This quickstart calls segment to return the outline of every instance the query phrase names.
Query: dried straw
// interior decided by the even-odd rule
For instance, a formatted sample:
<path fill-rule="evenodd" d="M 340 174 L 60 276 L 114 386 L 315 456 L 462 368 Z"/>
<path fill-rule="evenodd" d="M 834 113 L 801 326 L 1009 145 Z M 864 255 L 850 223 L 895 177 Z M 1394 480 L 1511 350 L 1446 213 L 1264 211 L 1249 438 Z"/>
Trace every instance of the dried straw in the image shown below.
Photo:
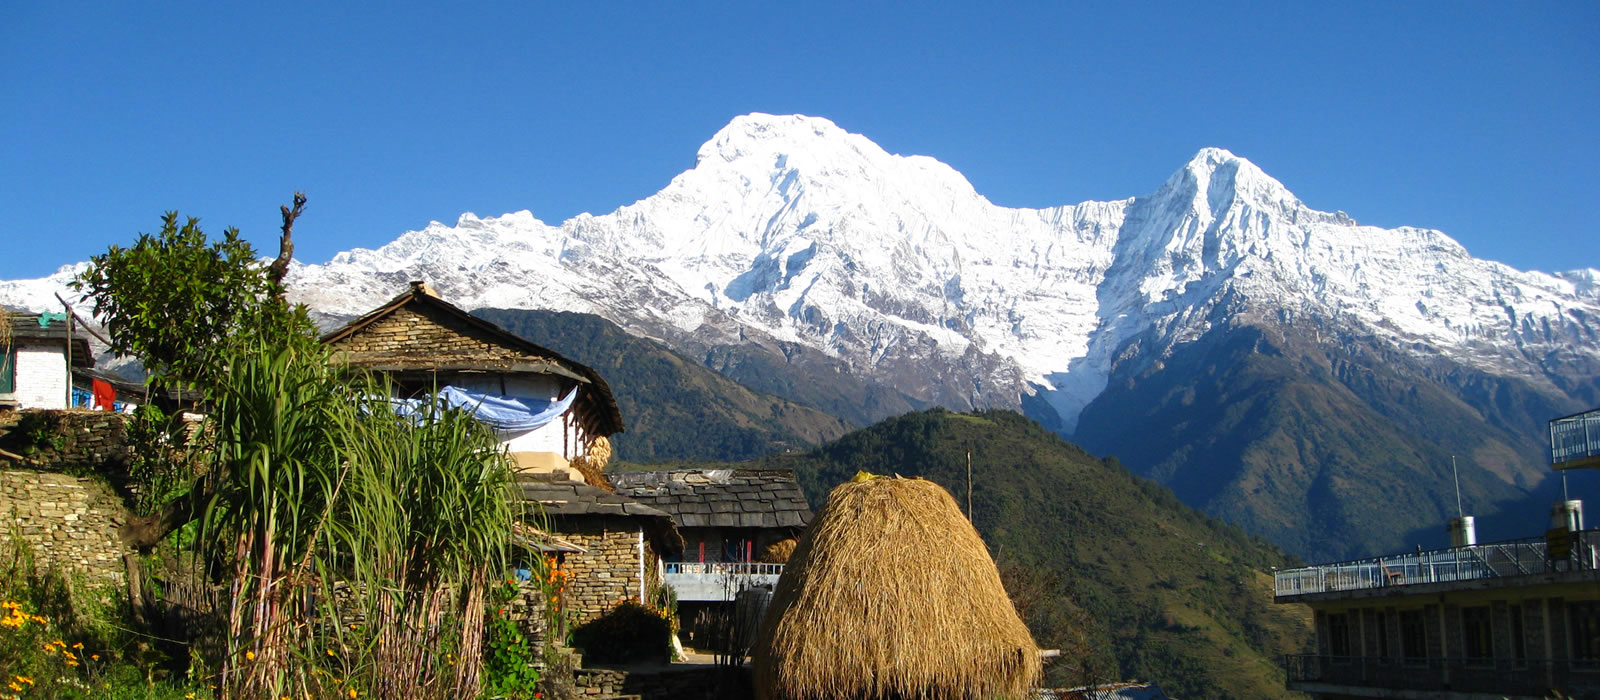
<path fill-rule="evenodd" d="M 1023 698 L 1041 674 L 1037 647 L 1010 602 L 984 544 L 948 493 L 936 484 L 919 479 L 883 478 L 838 485 L 797 547 L 782 576 L 752 654 L 757 695 L 766 700 L 800 700 L 812 698 Z"/>
<path fill-rule="evenodd" d="M 785 564 L 790 560 L 797 545 L 797 540 L 793 538 L 786 538 L 773 543 L 765 548 L 760 558 L 761 562 L 766 563 Z"/>
<path fill-rule="evenodd" d="M 611 492 L 615 492 L 614 486 L 604 474 L 604 469 L 612 454 L 612 449 L 609 439 L 604 436 L 598 436 L 591 444 L 585 454 L 572 459 L 568 464 L 578 471 L 588 485 Z"/>

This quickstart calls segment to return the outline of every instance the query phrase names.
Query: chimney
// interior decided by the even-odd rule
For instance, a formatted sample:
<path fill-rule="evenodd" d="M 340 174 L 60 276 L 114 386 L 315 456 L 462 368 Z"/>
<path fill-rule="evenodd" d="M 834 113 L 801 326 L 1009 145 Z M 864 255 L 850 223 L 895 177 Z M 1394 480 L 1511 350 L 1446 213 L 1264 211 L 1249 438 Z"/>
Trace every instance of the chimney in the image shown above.
<path fill-rule="evenodd" d="M 425 281 L 419 280 L 415 280 L 410 282 L 411 287 L 414 294 L 419 293 L 436 298 L 440 298 L 438 293 L 429 285 Z"/>

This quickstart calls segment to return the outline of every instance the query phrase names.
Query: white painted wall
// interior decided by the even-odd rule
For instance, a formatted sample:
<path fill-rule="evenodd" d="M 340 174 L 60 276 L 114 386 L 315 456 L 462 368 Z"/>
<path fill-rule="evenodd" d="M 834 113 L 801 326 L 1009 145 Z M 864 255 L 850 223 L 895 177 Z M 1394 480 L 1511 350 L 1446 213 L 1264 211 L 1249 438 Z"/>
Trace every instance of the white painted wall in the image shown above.
<path fill-rule="evenodd" d="M 62 409 L 67 407 L 66 391 L 68 386 L 67 363 L 64 346 L 45 344 L 18 344 L 17 349 L 14 399 L 20 409 Z"/>

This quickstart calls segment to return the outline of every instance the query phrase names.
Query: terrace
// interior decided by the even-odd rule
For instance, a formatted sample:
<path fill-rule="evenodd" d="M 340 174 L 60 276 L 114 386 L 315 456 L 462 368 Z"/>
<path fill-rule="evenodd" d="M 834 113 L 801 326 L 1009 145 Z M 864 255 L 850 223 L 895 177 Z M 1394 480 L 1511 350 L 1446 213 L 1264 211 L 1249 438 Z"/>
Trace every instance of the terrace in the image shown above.
<path fill-rule="evenodd" d="M 723 602 L 734 600 L 734 596 L 741 590 L 755 586 L 766 586 L 774 589 L 785 565 L 754 562 L 666 562 L 663 569 L 664 581 L 674 589 L 679 601 L 698 602 L 718 601 Z"/>
<path fill-rule="evenodd" d="M 1345 597 L 1363 592 L 1414 586 L 1437 586 L 1455 588 L 1471 585 L 1488 588 L 1500 583 L 1527 583 L 1524 577 L 1542 575 L 1561 579 L 1581 577 L 1593 578 L 1600 567 L 1600 529 L 1566 533 L 1565 538 L 1546 536 L 1416 552 L 1283 570 L 1275 573 L 1275 595 L 1280 603 L 1308 596 L 1325 597 Z"/>

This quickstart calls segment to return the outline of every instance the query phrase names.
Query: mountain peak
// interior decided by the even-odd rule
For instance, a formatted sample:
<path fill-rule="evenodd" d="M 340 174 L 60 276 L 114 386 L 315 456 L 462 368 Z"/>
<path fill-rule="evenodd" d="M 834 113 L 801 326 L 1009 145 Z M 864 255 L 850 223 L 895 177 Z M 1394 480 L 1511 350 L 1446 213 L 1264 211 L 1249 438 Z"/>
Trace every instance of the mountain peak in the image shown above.
<path fill-rule="evenodd" d="M 1250 161 L 1223 148 L 1207 147 L 1201 149 L 1164 183 L 1157 195 L 1174 195 L 1195 200 L 1196 204 L 1205 203 L 1213 212 L 1226 205 L 1232 195 L 1255 205 L 1292 210 L 1305 206 L 1284 185 Z"/>
<path fill-rule="evenodd" d="M 857 139 L 868 142 L 865 138 L 849 133 L 826 118 L 797 115 L 774 115 L 762 113 L 751 113 L 734 118 L 701 147 L 697 155 L 697 163 L 723 161 L 730 162 L 766 150 L 786 151 L 829 142 L 841 143 Z M 859 150 L 861 144 L 852 144 Z"/>

